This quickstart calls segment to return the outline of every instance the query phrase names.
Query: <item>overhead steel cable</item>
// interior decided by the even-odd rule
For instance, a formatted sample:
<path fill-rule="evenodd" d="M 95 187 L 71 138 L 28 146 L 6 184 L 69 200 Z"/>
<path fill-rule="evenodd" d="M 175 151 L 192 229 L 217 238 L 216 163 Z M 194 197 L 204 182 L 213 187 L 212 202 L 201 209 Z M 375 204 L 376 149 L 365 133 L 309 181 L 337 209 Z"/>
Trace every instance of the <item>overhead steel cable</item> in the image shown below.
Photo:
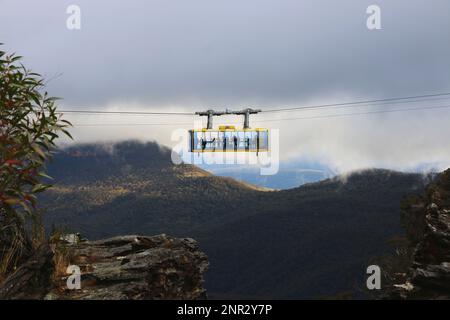
<path fill-rule="evenodd" d="M 305 106 L 293 107 L 274 109 L 262 110 L 261 113 L 283 112 L 310 109 L 316 109 L 333 107 L 361 105 L 382 102 L 389 102 L 407 100 L 424 98 L 425 99 L 420 101 L 426 101 L 425 98 L 429 98 L 446 96 L 450 96 L 450 92 L 448 93 L 444 93 L 421 95 L 405 97 L 401 97 L 382 99 L 370 100 L 351 102 L 347 102 L 330 104 L 326 104 Z"/>
<path fill-rule="evenodd" d="M 345 108 L 345 107 L 378 105 L 396 103 L 403 103 L 422 102 L 426 101 L 450 99 L 450 92 L 448 93 L 442 93 L 412 96 L 370 100 L 327 104 L 293 107 L 274 109 L 270 109 L 262 110 L 261 113 L 284 112 L 301 110 L 318 109 L 337 107 Z M 60 109 L 57 113 L 76 114 L 87 114 L 85 115 L 93 114 L 95 115 L 100 114 L 107 115 L 111 114 L 120 115 L 161 115 L 194 116 L 196 112 L 175 112 L 129 111 L 117 111 L 95 110 L 84 110 L 68 109 L 70 110 Z M 437 98 L 438 97 L 447 97 L 445 98 Z M 427 99 L 429 98 L 435 98 L 437 99 Z"/>
<path fill-rule="evenodd" d="M 450 96 L 447 97 L 439 98 L 412 100 L 405 101 L 387 102 L 370 103 L 365 104 L 351 105 L 343 105 L 329 106 L 317 108 L 318 109 L 324 110 L 326 109 L 330 110 L 339 109 L 356 108 L 356 107 L 360 108 L 377 106 L 388 105 L 408 104 L 413 103 L 415 103 L 437 101 L 449 100 Z M 313 111 L 316 109 L 312 108 L 308 108 L 308 109 L 291 110 L 294 111 Z M 256 115 L 259 116 L 260 114 Z"/>
<path fill-rule="evenodd" d="M 355 107 L 368 107 L 380 105 L 384 105 L 405 104 L 450 99 L 450 92 L 448 93 L 441 93 L 403 97 L 370 100 L 340 103 L 316 105 L 276 109 L 262 110 L 263 113 L 312 110 L 321 109 L 337 109 Z M 195 112 L 174 112 L 142 111 L 117 111 L 95 110 L 78 110 L 72 109 L 66 110 L 62 109 L 57 113 L 72 114 L 95 115 L 121 115 L 156 116 L 161 115 L 176 116 L 195 116 Z M 423 110 L 440 109 L 449 108 L 450 106 L 432 106 L 430 107 L 419 107 L 388 110 L 381 110 L 362 112 L 339 114 L 323 115 L 304 117 L 292 117 L 283 119 L 253 120 L 256 122 L 269 122 L 293 120 L 311 119 L 337 117 L 343 117 L 356 115 L 373 114 Z M 163 123 L 111 123 L 91 124 L 87 123 L 83 124 L 75 124 L 75 126 L 155 126 L 179 126 L 189 125 L 192 123 L 178 123 L 167 122 Z"/>
<path fill-rule="evenodd" d="M 192 123 L 111 123 L 107 124 L 109 123 L 94 124 L 96 123 L 88 124 L 78 124 L 74 123 L 73 126 L 76 127 L 92 127 L 113 126 L 192 126 Z"/>
<path fill-rule="evenodd" d="M 66 110 L 62 109 L 57 112 L 58 113 L 79 114 L 104 114 L 135 115 L 179 115 L 192 116 L 196 114 L 192 112 L 191 113 L 185 112 L 156 112 L 134 111 L 110 111 L 88 110 Z"/>
<path fill-rule="evenodd" d="M 450 105 L 446 105 L 442 106 L 434 106 L 422 107 L 406 108 L 390 110 L 382 110 L 362 112 L 343 113 L 337 114 L 319 115 L 315 116 L 301 117 L 296 117 L 277 119 L 257 120 L 252 121 L 254 122 L 277 122 L 281 121 L 302 120 L 333 118 L 355 116 L 376 114 L 391 113 L 411 111 L 420 111 L 431 110 L 446 109 L 450 109 Z M 90 126 L 94 127 L 99 126 L 163 126 L 192 125 L 192 123 L 125 123 L 97 124 L 91 123 L 93 124 L 74 124 L 74 127 L 86 127 Z"/>
<path fill-rule="evenodd" d="M 376 114 L 389 113 L 402 112 L 411 111 L 428 110 L 445 109 L 449 109 L 450 105 L 446 105 L 444 106 L 418 107 L 414 108 L 406 108 L 390 110 L 382 110 L 362 112 L 344 113 L 339 114 L 323 115 L 303 117 L 298 117 L 279 119 L 255 120 L 253 122 L 275 122 L 279 121 L 300 120 L 318 119 L 327 118 L 333 118 L 350 116 L 365 115 Z"/>

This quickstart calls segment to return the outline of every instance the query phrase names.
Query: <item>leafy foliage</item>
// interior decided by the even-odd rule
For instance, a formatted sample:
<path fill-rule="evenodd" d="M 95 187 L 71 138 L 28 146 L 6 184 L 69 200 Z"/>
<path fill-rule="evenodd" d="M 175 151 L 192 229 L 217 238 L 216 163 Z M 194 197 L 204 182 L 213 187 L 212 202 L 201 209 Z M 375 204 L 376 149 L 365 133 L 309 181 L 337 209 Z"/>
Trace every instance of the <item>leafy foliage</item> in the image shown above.
<path fill-rule="evenodd" d="M 21 57 L 14 54 L 8 55 L 5 51 L 0 51 L 0 228 L 11 231 L 11 243 L 18 247 L 17 243 L 25 243 L 24 223 L 28 220 L 33 223 L 40 221 L 36 195 L 50 187 L 41 181 L 48 177 L 45 173 L 45 163 L 52 155 L 56 140 L 61 132 L 69 136 L 67 128 L 71 123 L 62 119 L 56 108 L 56 98 L 48 96 L 47 92 L 41 93 L 44 83 L 41 76 L 25 68 L 21 63 Z M 2 254 L 6 252 L 9 256 L 13 255 L 11 247 L 0 251 Z M 8 261 L 17 261 L 13 257 L 9 257 Z M 0 259 L 5 262 L 5 256 L 1 255 Z"/>

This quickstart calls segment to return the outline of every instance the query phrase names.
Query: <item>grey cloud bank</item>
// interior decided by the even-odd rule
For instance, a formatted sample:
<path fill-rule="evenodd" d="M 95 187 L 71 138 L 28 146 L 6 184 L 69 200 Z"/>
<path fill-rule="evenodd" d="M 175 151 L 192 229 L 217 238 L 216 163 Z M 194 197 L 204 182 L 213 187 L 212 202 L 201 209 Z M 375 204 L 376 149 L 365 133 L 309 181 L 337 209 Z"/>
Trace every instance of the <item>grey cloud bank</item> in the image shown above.
<path fill-rule="evenodd" d="M 23 55 L 28 66 L 49 78 L 62 74 L 49 82 L 49 92 L 64 98 L 62 106 L 98 109 L 194 110 L 211 106 L 236 108 L 249 105 L 265 108 L 433 93 L 450 91 L 450 2 L 444 0 L 380 1 L 350 0 L 336 1 L 258 0 L 240 1 L 172 0 L 150 1 L 45 1 L 2 0 L 0 4 L 0 40 L 7 49 Z M 407 169 L 430 163 L 443 167 L 450 163 L 449 123 L 450 110 L 410 112 L 399 114 L 270 123 L 280 129 L 282 157 L 286 159 L 311 158 L 341 170 L 348 170 L 371 166 L 380 166 Z M 82 127 L 73 129 L 79 141 L 122 139 L 130 138 L 155 139 L 169 145 L 171 128 L 139 127 Z M 73 116 L 74 123 L 160 122 L 168 119 L 149 119 Z M 66 7 L 72 4 L 79 5 L 82 11 L 82 28 L 78 32 L 66 29 Z M 370 31 L 366 28 L 366 8 L 372 4 L 380 5 L 382 14 L 382 30 Z M 450 104 L 450 100 L 434 104 Z M 317 114 L 331 114 L 332 110 Z M 186 122 L 180 118 L 173 122 Z"/>

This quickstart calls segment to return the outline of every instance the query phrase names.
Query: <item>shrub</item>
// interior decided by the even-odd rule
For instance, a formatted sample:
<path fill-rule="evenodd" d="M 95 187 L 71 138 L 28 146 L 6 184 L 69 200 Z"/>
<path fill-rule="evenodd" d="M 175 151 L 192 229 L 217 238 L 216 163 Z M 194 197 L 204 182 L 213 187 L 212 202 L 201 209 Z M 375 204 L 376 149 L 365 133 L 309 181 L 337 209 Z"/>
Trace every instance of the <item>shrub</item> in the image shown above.
<path fill-rule="evenodd" d="M 55 141 L 61 133 L 70 136 L 66 128 L 71 124 L 67 121 L 62 119 L 56 108 L 56 98 L 48 96 L 46 92 L 41 93 L 45 85 L 41 76 L 26 69 L 21 63 L 21 57 L 14 54 L 9 55 L 0 50 L 0 238 L 0 277 L 12 269 L 19 260 L 24 248 L 33 242 L 41 232 L 37 231 L 36 225 L 40 220 L 36 194 L 45 190 L 50 186 L 47 182 L 49 178 L 45 173 L 45 164 L 51 157 L 55 148 Z M 33 225 L 32 232 L 26 232 L 31 228 L 26 228 L 27 222 Z"/>

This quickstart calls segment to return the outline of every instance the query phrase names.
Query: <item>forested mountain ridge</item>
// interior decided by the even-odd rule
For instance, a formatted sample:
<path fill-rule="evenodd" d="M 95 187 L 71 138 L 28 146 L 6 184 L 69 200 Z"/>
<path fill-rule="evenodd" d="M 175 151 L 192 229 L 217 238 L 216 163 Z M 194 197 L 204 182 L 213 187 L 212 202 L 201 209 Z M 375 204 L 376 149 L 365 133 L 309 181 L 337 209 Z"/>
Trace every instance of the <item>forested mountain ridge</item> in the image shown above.
<path fill-rule="evenodd" d="M 368 170 L 287 190 L 267 192 L 229 178 L 217 177 L 191 165 L 172 165 L 170 158 L 170 151 L 153 143 L 124 142 L 106 147 L 97 145 L 76 146 L 62 151 L 48 168 L 56 186 L 43 197 L 47 223 L 64 225 L 93 239 L 124 234 L 153 234 L 166 233 L 173 236 L 195 238 L 210 259 L 210 269 L 206 277 L 206 287 L 212 297 L 255 297 L 300 298 L 324 297 L 347 291 L 359 292 L 365 276 L 365 269 L 371 258 L 390 250 L 385 242 L 391 237 L 403 232 L 400 225 L 399 203 L 403 196 L 421 191 L 424 183 L 421 175 L 400 173 L 384 170 Z"/>

